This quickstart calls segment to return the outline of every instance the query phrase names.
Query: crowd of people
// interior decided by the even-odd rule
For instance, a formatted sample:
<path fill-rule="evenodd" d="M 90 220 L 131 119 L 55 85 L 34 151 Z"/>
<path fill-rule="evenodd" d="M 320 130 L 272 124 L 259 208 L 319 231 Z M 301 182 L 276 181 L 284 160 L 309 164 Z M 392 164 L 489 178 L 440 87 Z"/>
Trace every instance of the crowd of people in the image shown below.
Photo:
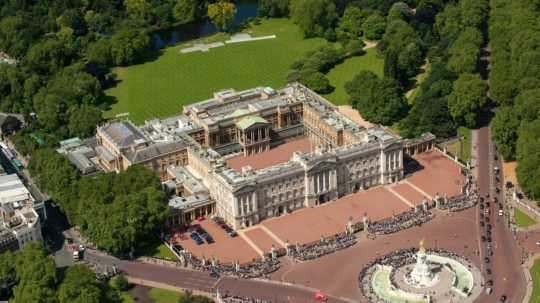
<path fill-rule="evenodd" d="M 382 235 L 394 233 L 412 227 L 421 225 L 431 220 L 434 216 L 430 211 L 422 208 L 420 209 L 412 209 L 409 211 L 384 219 L 374 222 L 370 222 L 367 227 L 368 233 L 378 235 Z"/>
<path fill-rule="evenodd" d="M 458 212 L 475 206 L 478 202 L 479 196 L 475 193 L 477 192 L 473 192 L 469 194 L 463 194 L 452 198 L 446 199 L 440 199 L 439 205 L 439 209 L 443 210 L 447 210 L 451 212 Z"/>
<path fill-rule="evenodd" d="M 315 259 L 320 257 L 349 247 L 355 244 L 357 240 L 354 234 L 340 233 L 335 235 L 328 238 L 324 238 L 317 242 L 309 245 L 305 245 L 289 246 L 289 255 L 293 258 L 297 260 L 303 261 Z"/>
<path fill-rule="evenodd" d="M 271 303 L 271 301 L 262 299 L 247 297 L 248 296 L 229 295 L 227 292 L 226 294 L 218 296 L 217 301 L 219 303 Z"/>
<path fill-rule="evenodd" d="M 280 267 L 280 261 L 276 258 L 270 258 L 258 259 L 246 264 L 240 264 L 236 262 L 232 264 L 221 264 L 215 260 L 201 260 L 194 256 L 188 252 L 182 252 L 181 256 L 185 263 L 186 262 L 188 266 L 195 270 L 206 271 L 218 276 L 222 275 L 231 276 L 247 279 L 262 277 L 266 277 L 271 273 L 277 271 Z"/>

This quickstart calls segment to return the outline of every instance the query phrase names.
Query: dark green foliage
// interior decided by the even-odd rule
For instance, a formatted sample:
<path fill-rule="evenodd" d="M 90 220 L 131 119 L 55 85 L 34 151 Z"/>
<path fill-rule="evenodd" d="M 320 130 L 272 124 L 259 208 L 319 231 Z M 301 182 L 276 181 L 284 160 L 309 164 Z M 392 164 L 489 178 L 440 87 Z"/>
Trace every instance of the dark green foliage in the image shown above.
<path fill-rule="evenodd" d="M 351 99 L 351 104 L 360 111 L 361 115 L 370 122 L 386 125 L 390 125 L 402 119 L 407 113 L 408 107 L 402 90 L 398 83 L 394 80 L 389 78 L 380 79 L 373 73 L 369 71 L 362 71 L 354 77 L 352 81 L 346 83 L 345 88 Z"/>
<path fill-rule="evenodd" d="M 92 177 L 84 178 L 79 178 L 75 170 L 66 159 L 51 149 L 44 149 L 34 152 L 29 165 L 30 170 L 41 188 L 49 194 L 60 206 L 72 224 L 80 226 L 83 234 L 99 247 L 104 249 L 116 255 L 125 256 L 131 251 L 155 236 L 166 217 L 168 209 L 165 199 L 165 195 L 157 178 L 153 172 L 144 167 L 131 167 L 125 172 L 118 174 L 98 174 Z"/>
<path fill-rule="evenodd" d="M 513 108 L 508 106 L 497 109 L 495 117 L 492 122 L 491 131 L 493 139 L 497 146 L 499 151 L 505 160 L 509 161 L 515 159 L 516 142 L 518 138 L 518 131 L 520 124 L 520 122 Z"/>
<path fill-rule="evenodd" d="M 363 54 L 362 48 L 361 48 L 359 43 L 351 41 L 349 45 L 344 49 L 338 49 L 331 45 L 323 46 L 314 51 L 308 52 L 305 57 L 293 63 L 292 70 L 287 76 L 287 82 L 295 82 L 297 81 L 303 84 L 317 92 L 322 94 L 329 93 L 333 90 L 325 74 L 329 71 L 336 65 L 341 62 L 346 58 L 355 55 Z"/>
<path fill-rule="evenodd" d="M 56 283 L 58 282 L 54 262 L 47 254 L 43 247 L 40 243 L 35 242 L 26 244 L 25 248 L 17 253 L 15 259 L 15 268 L 18 284 L 14 287 L 13 292 L 14 296 L 12 302 L 19 303 L 33 302 L 42 303 L 53 303 L 58 302 L 56 298 Z"/>
<path fill-rule="evenodd" d="M 306 37 L 324 36 L 328 29 L 333 29 L 338 18 L 338 15 L 336 11 L 336 6 L 332 0 L 291 0 L 290 7 L 290 15 L 292 19 L 303 31 Z"/>
<path fill-rule="evenodd" d="M 15 257 L 13 253 L 9 251 L 5 251 L 0 257 L 0 294 L 4 297 L 10 297 L 12 289 L 16 282 L 15 259 Z"/>
<path fill-rule="evenodd" d="M 519 183 L 525 193 L 534 199 L 540 198 L 540 175 L 537 168 L 540 162 L 540 143 L 538 135 L 540 122 L 539 116 L 540 112 L 540 69 L 538 63 L 540 59 L 540 39 L 537 33 L 540 29 L 540 7 L 537 0 L 517 0 L 513 1 L 491 0 L 489 30 L 491 53 L 490 93 L 493 100 L 498 104 L 505 106 L 498 110 L 492 127 L 493 137 L 505 159 L 518 159 L 517 174 Z"/>
<path fill-rule="evenodd" d="M 485 82 L 477 75 L 464 73 L 460 75 L 453 85 L 452 93 L 448 96 L 448 106 L 453 117 L 459 124 L 471 128 L 475 127 L 477 123 L 477 116 L 486 103 L 486 93 L 487 87 Z"/>
<path fill-rule="evenodd" d="M 374 13 L 367 17 L 365 21 L 362 25 L 362 30 L 365 38 L 369 40 L 377 40 L 381 39 L 385 31 L 386 25 L 386 21 L 384 17 L 379 13 Z"/>
<path fill-rule="evenodd" d="M 119 274 L 119 275 L 113 278 L 112 283 L 113 287 L 118 290 L 122 291 L 126 291 L 128 289 L 129 285 L 128 281 L 127 280 L 123 274 Z"/>
<path fill-rule="evenodd" d="M 518 163 L 517 168 L 517 176 L 520 186 L 527 195 L 533 199 L 537 199 L 540 198 L 540 170 L 537 168 L 540 167 L 540 135 L 540 119 L 533 120 L 535 121 L 525 123 L 520 129 L 516 146 Z"/>
<path fill-rule="evenodd" d="M 407 80 L 417 74 L 424 60 L 424 44 L 412 26 L 398 18 L 392 21 L 388 24 L 383 38 L 377 46 L 380 53 L 384 54 L 385 58 L 385 76 L 396 79 L 402 83 L 406 83 Z"/>
<path fill-rule="evenodd" d="M 359 8 L 355 6 L 348 6 L 345 11 L 339 22 L 336 32 L 338 40 L 345 44 L 350 40 L 356 40 L 360 39 L 363 33 L 362 29 L 362 25 L 367 17 L 367 12 L 363 11 Z"/>
<path fill-rule="evenodd" d="M 97 303 L 104 302 L 103 299 L 105 299 L 99 284 L 96 279 L 95 274 L 85 266 L 81 265 L 76 265 L 69 268 L 66 273 L 64 278 L 58 289 L 58 298 L 59 303 Z"/>
<path fill-rule="evenodd" d="M 286 17 L 289 13 L 289 0 L 259 0 L 259 15 L 266 17 Z"/>
<path fill-rule="evenodd" d="M 412 108 L 406 118 L 400 122 L 401 135 L 409 138 L 418 136 L 426 132 L 430 132 L 439 137 L 445 138 L 454 135 L 457 127 L 448 109 L 448 96 L 452 91 L 452 83 L 455 79 L 455 74 L 447 69 L 445 65 L 441 63 L 435 63 L 432 67 L 429 75 L 421 85 L 419 89 L 419 93 L 414 100 Z"/>

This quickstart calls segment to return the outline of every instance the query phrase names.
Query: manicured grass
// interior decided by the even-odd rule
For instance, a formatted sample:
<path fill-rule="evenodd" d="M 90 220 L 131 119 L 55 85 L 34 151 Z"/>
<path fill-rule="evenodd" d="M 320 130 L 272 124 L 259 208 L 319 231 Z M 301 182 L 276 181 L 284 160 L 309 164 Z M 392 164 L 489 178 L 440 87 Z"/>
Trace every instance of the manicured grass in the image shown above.
<path fill-rule="evenodd" d="M 151 299 L 153 299 L 155 303 L 177 303 L 179 300 L 182 294 L 168 290 L 155 288 L 153 288 L 149 290 L 148 295 Z"/>
<path fill-rule="evenodd" d="M 330 83 L 335 89 L 332 93 L 325 95 L 327 99 L 337 105 L 344 105 L 348 104 L 348 95 L 345 90 L 344 86 L 346 82 L 352 80 L 357 73 L 362 70 L 369 70 L 381 77 L 383 76 L 383 65 L 384 59 L 377 57 L 376 50 L 375 48 L 371 48 L 366 51 L 366 54 L 362 56 L 358 56 L 347 59 L 342 63 L 334 67 L 327 75 Z"/>
<path fill-rule="evenodd" d="M 533 288 L 531 296 L 529 303 L 535 303 L 540 302 L 540 258 L 535 260 L 534 265 L 531 267 L 530 272 L 532 278 L 533 284 Z"/>
<path fill-rule="evenodd" d="M 327 43 L 322 39 L 304 39 L 301 30 L 288 19 L 268 19 L 245 30 L 255 36 L 276 34 L 277 38 L 273 39 L 231 44 L 212 49 L 208 52 L 198 52 L 182 54 L 178 51 L 187 44 L 167 48 L 156 60 L 116 70 L 120 82 L 116 87 L 109 89 L 106 93 L 117 98 L 118 102 L 105 115 L 111 117 L 120 113 L 129 112 L 131 120 L 139 124 L 148 118 L 170 116 L 181 112 L 184 105 L 211 98 L 213 92 L 230 87 L 239 90 L 259 86 L 283 87 L 286 83 L 286 76 L 292 63 L 307 52 Z"/>
<path fill-rule="evenodd" d="M 137 253 L 137 255 L 142 256 L 153 257 L 161 259 L 170 260 L 177 260 L 177 258 L 171 251 L 167 246 L 160 241 L 156 241 L 153 243 L 149 244 L 145 247 L 141 248 Z"/>
<path fill-rule="evenodd" d="M 535 219 L 532 218 L 524 212 L 517 208 L 514 208 L 514 216 L 515 222 L 518 227 L 528 227 L 533 225 L 537 223 Z"/>
<path fill-rule="evenodd" d="M 126 292 L 122 292 L 121 291 L 120 296 L 122 300 L 122 303 L 133 303 L 135 302 L 133 298 L 127 293 Z"/>
<path fill-rule="evenodd" d="M 462 137 L 462 140 L 456 140 L 446 145 L 447 150 L 454 155 L 457 155 L 462 161 L 466 162 L 470 160 L 471 146 L 471 130 L 461 126 L 458 130 L 458 135 Z"/>

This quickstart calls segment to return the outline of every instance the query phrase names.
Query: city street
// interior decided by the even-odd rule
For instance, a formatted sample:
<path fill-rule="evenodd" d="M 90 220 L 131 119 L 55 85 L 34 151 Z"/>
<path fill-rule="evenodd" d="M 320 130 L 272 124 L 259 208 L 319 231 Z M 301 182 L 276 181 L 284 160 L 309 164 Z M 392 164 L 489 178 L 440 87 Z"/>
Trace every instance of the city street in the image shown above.
<path fill-rule="evenodd" d="M 489 193 L 489 199 L 492 210 L 489 214 L 490 220 L 492 226 L 492 237 L 493 255 L 491 258 L 491 263 L 484 266 L 484 269 L 490 268 L 492 273 L 487 275 L 484 271 L 486 281 L 493 280 L 493 294 L 480 297 L 479 302 L 495 302 L 503 295 L 508 296 L 509 302 L 522 302 L 525 292 L 525 279 L 521 265 L 521 251 L 514 240 L 505 220 L 497 215 L 496 206 L 491 199 L 496 196 L 499 201 L 504 201 L 503 196 L 503 191 L 496 195 L 495 188 L 497 186 L 502 188 L 503 180 L 498 184 L 495 184 L 494 169 L 495 166 L 501 167 L 499 162 L 500 158 L 495 163 L 495 152 L 493 144 L 490 140 L 489 127 L 485 126 L 473 132 L 473 156 L 476 160 L 477 181 L 479 189 L 480 196 L 486 197 Z M 487 248 L 484 246 L 481 251 L 481 255 L 482 259 L 486 257 Z"/>

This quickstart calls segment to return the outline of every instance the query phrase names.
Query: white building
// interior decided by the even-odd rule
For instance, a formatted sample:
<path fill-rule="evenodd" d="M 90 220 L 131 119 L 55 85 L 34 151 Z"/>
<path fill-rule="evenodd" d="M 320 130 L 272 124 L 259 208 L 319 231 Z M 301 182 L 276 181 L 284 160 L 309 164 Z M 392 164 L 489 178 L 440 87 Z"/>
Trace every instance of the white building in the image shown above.
<path fill-rule="evenodd" d="M 0 251 L 11 250 L 18 248 L 23 248 L 25 244 L 31 241 L 42 241 L 40 218 L 35 208 L 37 206 L 37 211 L 44 210 L 44 205 L 42 202 L 38 203 L 15 173 L 10 175 L 0 175 Z M 17 246 L 13 244 L 15 238 L 17 241 Z"/>

